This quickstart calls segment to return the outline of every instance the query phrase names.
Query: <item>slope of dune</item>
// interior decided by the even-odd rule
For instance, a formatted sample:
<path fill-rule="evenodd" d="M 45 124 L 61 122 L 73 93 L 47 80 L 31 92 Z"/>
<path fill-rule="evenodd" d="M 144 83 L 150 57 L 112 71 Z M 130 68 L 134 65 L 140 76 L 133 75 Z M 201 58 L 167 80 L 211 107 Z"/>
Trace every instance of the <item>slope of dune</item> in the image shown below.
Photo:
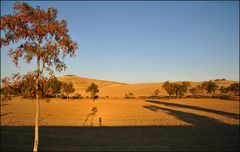
<path fill-rule="evenodd" d="M 88 86 L 92 83 L 96 83 L 94 84 L 98 85 L 100 92 L 102 92 L 102 88 L 104 88 L 108 86 L 118 86 L 127 85 L 126 83 L 122 83 L 111 81 L 104 80 L 100 80 L 89 78 L 82 77 L 74 75 L 67 75 L 65 76 L 59 77 L 58 79 L 63 82 L 70 82 L 70 80 L 73 84 L 75 89 L 75 92 L 73 94 L 79 93 L 83 96 L 88 96 L 88 95 L 85 91 Z"/>
<path fill-rule="evenodd" d="M 81 77 L 73 75 L 68 75 L 66 76 L 59 77 L 59 80 L 63 82 L 67 82 L 71 81 L 73 83 L 75 90 L 74 94 L 79 93 L 83 96 L 90 96 L 85 91 L 88 86 L 92 83 L 98 84 L 100 92 L 97 94 L 101 97 L 105 97 L 107 96 L 113 98 L 124 97 L 126 93 L 133 92 L 135 97 L 142 96 L 152 96 L 155 89 L 159 89 L 161 95 L 167 95 L 166 91 L 162 88 L 162 86 L 164 82 L 148 83 L 143 83 L 131 84 L 115 82 L 114 81 L 100 80 L 88 78 Z M 236 81 L 226 80 L 222 80 L 224 81 L 214 81 L 217 85 L 222 86 L 228 86 Z M 192 88 L 193 87 L 194 87 L 201 84 L 203 82 L 190 82 Z M 178 83 L 182 83 L 180 82 L 175 82 Z"/>
<path fill-rule="evenodd" d="M 70 81 L 75 85 L 73 86 L 79 89 L 85 89 L 92 83 L 93 83 L 97 84 L 100 88 L 103 87 L 104 87 L 115 84 L 119 85 L 123 85 L 126 83 L 112 82 L 114 81 L 99 80 L 90 78 L 86 78 L 73 75 L 68 75 L 60 77 L 58 79 L 63 82 L 70 82 Z"/>

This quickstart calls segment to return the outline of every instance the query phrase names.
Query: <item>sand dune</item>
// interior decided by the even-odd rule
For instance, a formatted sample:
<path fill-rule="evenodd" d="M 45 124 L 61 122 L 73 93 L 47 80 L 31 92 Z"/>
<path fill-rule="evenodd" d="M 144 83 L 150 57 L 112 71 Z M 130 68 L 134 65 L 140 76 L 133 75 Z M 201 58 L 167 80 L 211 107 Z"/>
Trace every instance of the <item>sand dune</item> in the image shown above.
<path fill-rule="evenodd" d="M 98 95 L 101 97 L 105 97 L 107 96 L 111 98 L 120 98 L 125 96 L 125 94 L 130 92 L 134 93 L 135 98 L 136 97 L 143 96 L 152 96 L 155 89 L 159 89 L 160 91 L 160 95 L 167 95 L 166 91 L 162 88 L 162 84 L 165 82 L 146 83 L 142 83 L 132 84 L 116 82 L 113 81 L 101 80 L 94 79 L 81 77 L 73 75 L 71 76 L 65 76 L 59 77 L 59 80 L 63 82 L 67 82 L 71 81 L 73 84 L 75 88 L 75 92 L 73 94 L 79 93 L 83 96 L 90 96 L 85 91 L 88 86 L 92 83 L 98 84 L 100 91 Z M 228 86 L 236 81 L 226 80 L 224 81 L 215 81 L 216 84 L 220 86 Z M 190 82 L 192 87 L 194 87 L 202 83 L 203 82 Z M 175 82 L 178 83 L 182 83 L 180 82 Z"/>

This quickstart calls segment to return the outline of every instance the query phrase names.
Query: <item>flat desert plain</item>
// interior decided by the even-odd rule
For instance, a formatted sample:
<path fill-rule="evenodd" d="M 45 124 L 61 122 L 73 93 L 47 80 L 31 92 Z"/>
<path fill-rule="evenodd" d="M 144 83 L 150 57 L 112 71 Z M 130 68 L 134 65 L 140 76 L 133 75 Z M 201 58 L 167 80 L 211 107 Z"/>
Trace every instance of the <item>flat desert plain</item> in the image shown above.
<path fill-rule="evenodd" d="M 197 151 L 207 150 L 214 151 L 239 151 L 239 101 L 224 100 L 216 99 L 182 99 L 160 100 L 128 99 L 98 99 L 94 101 L 90 99 L 52 99 L 49 103 L 42 101 L 40 107 L 40 137 L 39 150 L 56 151 L 64 151 L 97 150 L 105 151 L 120 150 L 136 150 L 147 151 L 152 150 Z M 1 104 L 1 136 L 2 140 L 1 145 L 2 150 L 32 150 L 34 133 L 35 105 L 34 100 L 23 99 L 18 97 L 10 101 Z M 101 123 L 98 119 L 101 118 Z"/>
<path fill-rule="evenodd" d="M 144 126 L 148 125 L 167 126 L 177 126 L 206 125 L 224 124 L 235 125 L 239 125 L 239 101 L 208 99 L 188 99 L 162 100 L 127 99 L 98 99 L 94 101 L 90 99 L 64 99 L 51 99 L 49 103 L 43 101 L 40 105 L 40 126 L 100 126 L 98 125 L 106 126 Z M 1 105 L 1 125 L 6 126 L 34 126 L 36 105 L 34 100 L 22 99 L 18 97 L 7 103 Z M 101 116 L 101 125 L 99 119 Z"/>

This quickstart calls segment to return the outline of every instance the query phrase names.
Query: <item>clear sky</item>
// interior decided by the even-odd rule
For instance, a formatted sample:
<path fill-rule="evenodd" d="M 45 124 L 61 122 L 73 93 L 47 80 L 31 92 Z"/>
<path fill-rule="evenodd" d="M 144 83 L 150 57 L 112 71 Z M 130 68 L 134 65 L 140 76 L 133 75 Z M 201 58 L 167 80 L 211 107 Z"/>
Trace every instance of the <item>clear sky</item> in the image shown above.
<path fill-rule="evenodd" d="M 54 7 L 58 9 L 58 18 L 67 20 L 71 38 L 79 43 L 79 47 L 76 58 L 66 58 L 66 62 L 68 69 L 64 72 L 56 73 L 57 76 L 71 74 L 86 77 L 132 83 L 146 82 L 173 81 L 180 81 L 185 80 L 194 81 L 198 81 L 222 78 L 239 81 L 239 2 L 235 1 L 229 2 L 196 2 L 192 1 L 188 2 L 180 1 L 161 2 L 134 1 L 130 2 L 118 1 L 107 2 L 101 1 L 97 2 L 65 1 L 47 1 L 41 2 L 33 1 L 28 3 L 33 6 L 39 6 L 42 8 Z M 35 69 L 36 65 L 36 60 L 29 64 L 22 61 L 20 63 L 20 67 L 16 68 L 7 55 L 8 46 L 1 48 L 1 77 L 7 76 L 17 72 L 24 73 Z M 1 15 L 13 13 L 12 6 L 14 2 L 1 2 Z"/>

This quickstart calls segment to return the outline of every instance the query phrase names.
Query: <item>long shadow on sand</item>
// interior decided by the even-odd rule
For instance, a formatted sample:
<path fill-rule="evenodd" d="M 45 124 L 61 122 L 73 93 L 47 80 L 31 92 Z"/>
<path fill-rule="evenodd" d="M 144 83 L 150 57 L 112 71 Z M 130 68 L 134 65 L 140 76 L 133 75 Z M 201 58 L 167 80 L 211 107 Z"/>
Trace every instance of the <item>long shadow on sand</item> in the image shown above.
<path fill-rule="evenodd" d="M 175 117 L 179 120 L 181 120 L 197 127 L 204 126 L 213 126 L 226 125 L 226 124 L 216 120 L 208 117 L 202 116 L 192 113 L 185 112 L 177 110 L 166 108 L 161 107 L 153 105 L 144 105 L 143 107 L 155 112 L 160 111 L 160 110 L 167 113 L 167 114 L 171 115 Z"/>
<path fill-rule="evenodd" d="M 10 104 L 5 104 L 7 103 L 3 104 L 0 104 L 0 107 L 6 106 Z"/>
<path fill-rule="evenodd" d="M 160 107 L 160 105 L 153 105 L 149 103 L 142 107 L 156 112 L 161 110 L 182 120 L 194 124 L 191 126 L 136 126 L 114 127 L 82 127 L 60 126 L 40 126 L 40 132 L 39 151 L 239 151 L 239 125 L 230 125 L 222 123 L 214 119 L 192 113 L 184 112 L 167 108 Z M 11 127 L 9 126 L 1 126 L 1 151 L 32 151 L 33 147 L 34 131 L 34 127 L 20 126 Z M 90 114 L 98 111 L 93 110 Z"/>
<path fill-rule="evenodd" d="M 204 108 L 200 107 L 187 105 L 174 103 L 160 101 L 158 100 L 144 100 L 147 102 L 156 104 L 168 106 L 173 107 L 186 108 L 196 110 L 207 112 L 214 113 L 214 114 L 218 114 L 232 118 L 239 119 L 239 114 L 238 114 L 227 112 L 216 110 Z"/>
<path fill-rule="evenodd" d="M 10 112 L 6 113 L 0 114 L 0 118 L 1 117 L 13 114 L 13 112 Z"/>

